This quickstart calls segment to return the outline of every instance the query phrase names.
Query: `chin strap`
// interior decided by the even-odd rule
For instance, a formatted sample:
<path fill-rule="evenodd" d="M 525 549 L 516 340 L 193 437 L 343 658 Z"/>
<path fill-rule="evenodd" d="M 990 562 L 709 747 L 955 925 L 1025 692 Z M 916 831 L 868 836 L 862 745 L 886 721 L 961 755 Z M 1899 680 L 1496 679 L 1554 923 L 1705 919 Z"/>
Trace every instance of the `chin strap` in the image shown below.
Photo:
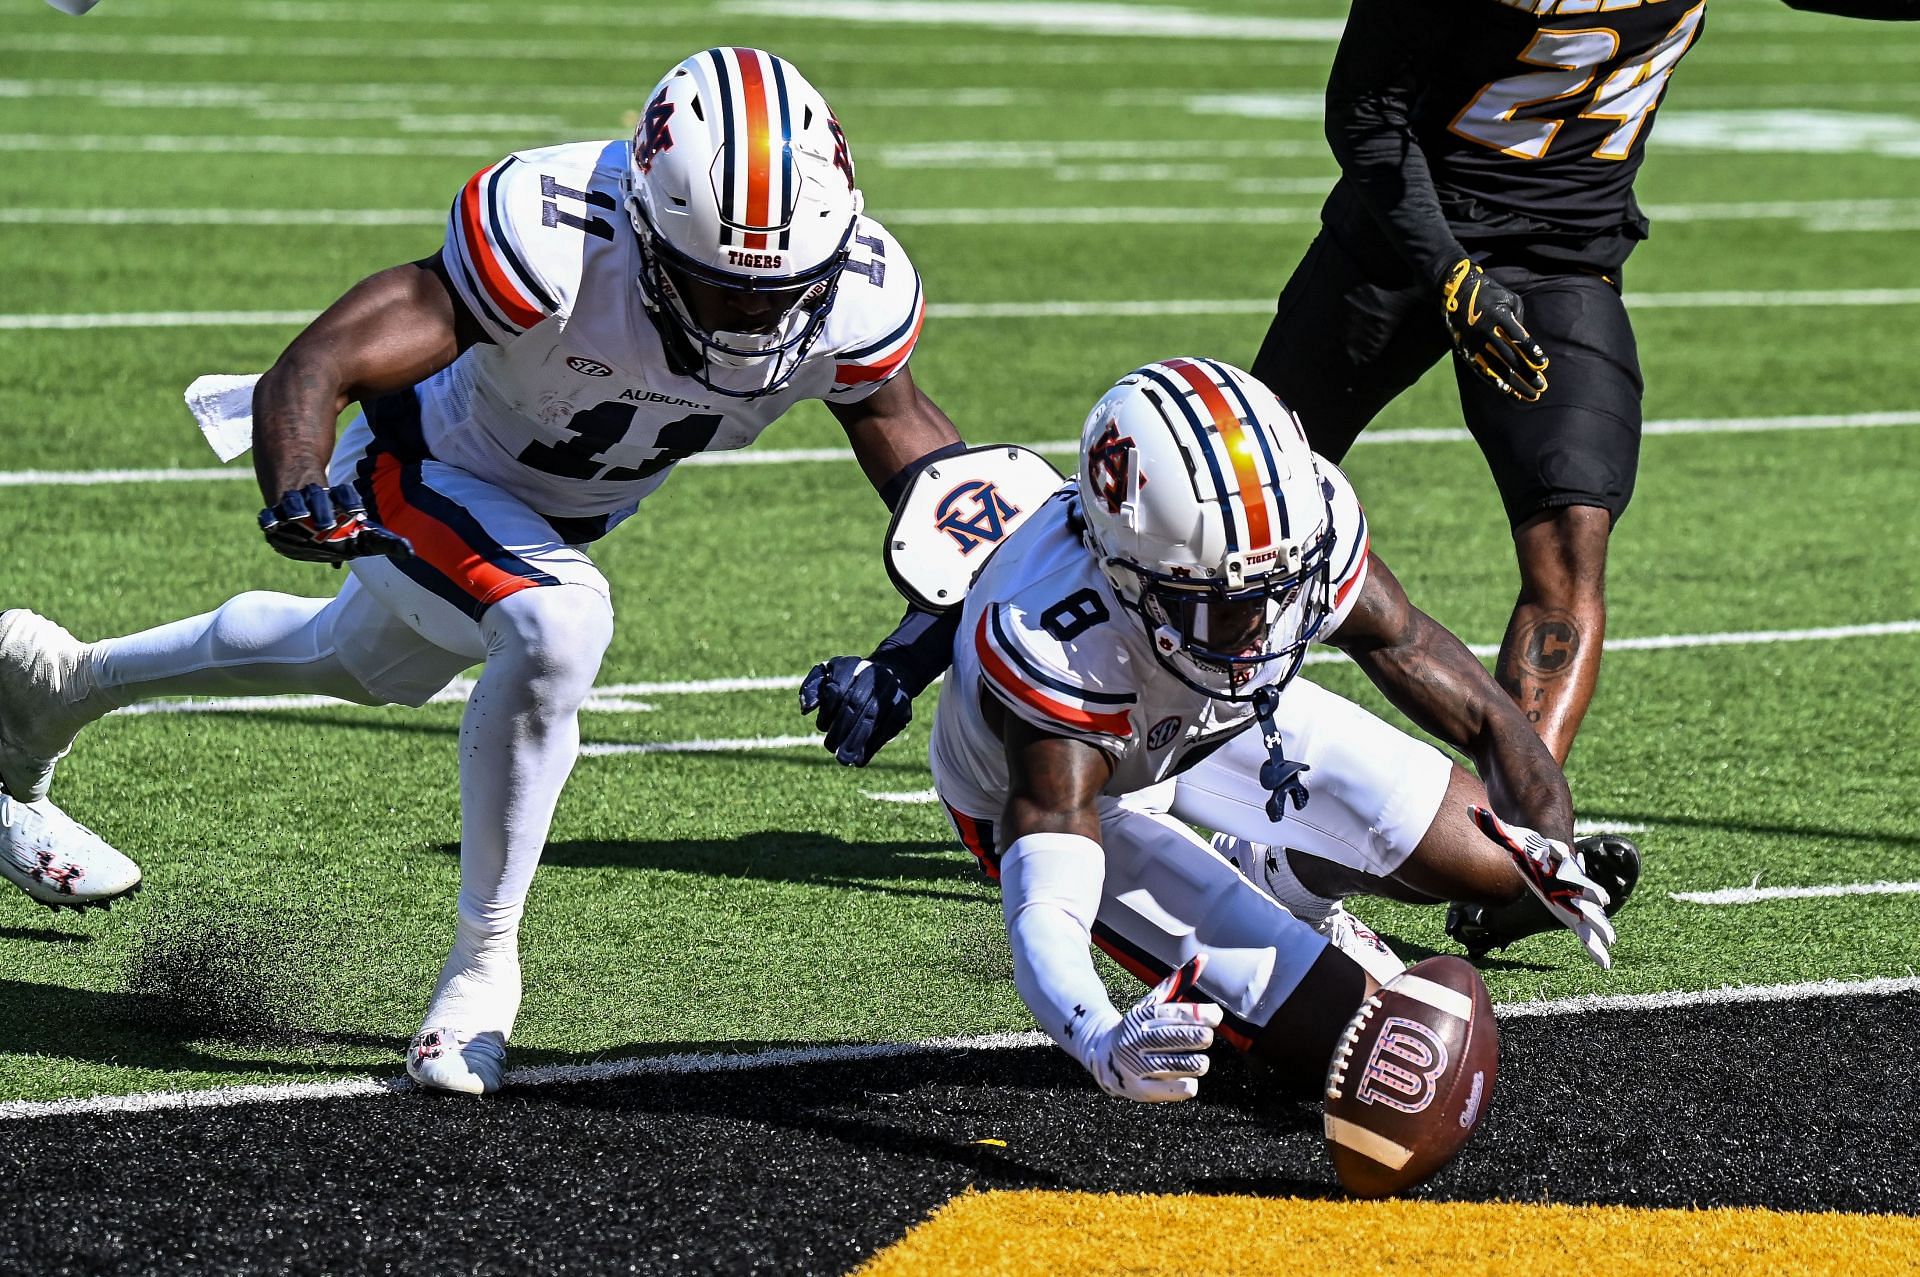
<path fill-rule="evenodd" d="M 1287 801 L 1291 799 L 1294 809 L 1303 809 L 1311 795 L 1300 777 L 1311 768 L 1303 763 L 1286 759 L 1283 738 L 1275 720 L 1275 714 L 1280 696 L 1279 690 L 1271 685 L 1256 689 L 1252 702 L 1262 731 L 1262 741 L 1268 752 L 1268 761 L 1262 765 L 1259 778 L 1262 786 L 1270 791 L 1265 807 L 1267 815 L 1276 825 L 1284 819 Z"/>

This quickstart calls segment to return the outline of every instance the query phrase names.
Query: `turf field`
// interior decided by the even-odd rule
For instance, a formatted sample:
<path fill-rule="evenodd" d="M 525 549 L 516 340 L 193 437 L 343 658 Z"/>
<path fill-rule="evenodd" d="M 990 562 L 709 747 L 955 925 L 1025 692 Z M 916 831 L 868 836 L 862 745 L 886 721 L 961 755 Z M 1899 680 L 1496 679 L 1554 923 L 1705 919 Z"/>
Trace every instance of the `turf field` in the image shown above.
<path fill-rule="evenodd" d="M 265 368 L 303 321 L 364 274 L 435 250 L 446 205 L 470 173 L 513 149 L 624 133 L 649 84 L 681 55 L 715 43 L 759 44 L 790 57 L 837 107 L 869 207 L 913 254 L 931 301 L 914 375 L 971 440 L 1062 446 L 1105 385 L 1140 361 L 1191 352 L 1248 362 L 1332 177 L 1317 100 L 1341 17 L 1338 4 L 1205 0 L 1162 6 L 843 2 L 689 4 L 107 0 L 82 20 L 17 0 L 0 12 L 0 428 L 0 606 L 32 606 L 91 638 L 207 610 L 241 588 L 327 594 L 332 574 L 273 556 L 251 528 L 258 497 L 244 462 L 220 476 L 179 400 L 197 374 Z M 1920 30 L 1800 15 L 1770 0 L 1715 0 L 1710 30 L 1674 78 L 1638 189 L 1656 227 L 1626 271 L 1652 422 L 1636 499 L 1615 539 L 1610 657 L 1570 774 L 1581 819 L 1634 828 L 1649 861 L 1609 973 L 1591 969 L 1564 935 L 1527 942 L 1485 968 L 1497 1003 L 1871 979 L 1911 989 L 1920 955 L 1920 757 L 1909 718 L 1920 676 L 1920 87 Z M 515 1063 L 551 1066 L 698 1050 L 888 1043 L 1027 1030 L 992 894 L 924 795 L 927 696 L 907 736 L 857 773 L 807 743 L 792 689 L 814 660 L 871 646 L 900 610 L 877 559 L 884 514 L 821 411 L 806 408 L 721 465 L 688 466 L 597 552 L 622 618 L 522 934 L 527 988 Z M 60 769 L 53 796 L 145 866 L 146 891 L 108 914 L 54 914 L 0 895 L 0 1111 L 9 1102 L 395 1075 L 452 932 L 457 698 L 417 711 L 290 705 L 173 705 L 96 724 Z M 849 1129 L 883 1130 L 946 1171 L 821 1250 L 688 1251 L 687 1265 L 846 1270 L 965 1186 L 1313 1195 L 1332 1182 L 1306 1137 L 1227 1141 L 1259 1166 L 1209 1179 L 1129 1175 L 1126 1149 L 1171 1133 L 1200 1145 L 1239 1108 L 1144 1116 L 1104 1102 L 1043 1050 L 865 1080 L 816 1074 L 853 1091 L 788 1123 L 744 1103 L 701 1112 L 831 1145 Z M 1854 996 L 1676 1024 L 1645 1010 L 1601 1032 L 1576 1015 L 1528 1020 L 1533 1063 L 1567 1059 L 1602 1113 L 1633 1112 L 1640 1160 L 1568 1137 L 1513 1062 L 1486 1139 L 1516 1169 L 1522 1131 L 1631 1166 L 1669 1157 L 1654 1203 L 1920 1212 L 1916 1180 L 1828 1177 L 1803 1192 L 1714 1189 L 1756 1147 L 1786 1167 L 1814 1151 L 1714 1112 L 1644 1103 L 1645 1074 L 1798 1059 L 1776 1037 L 1791 1030 L 1839 1088 L 1796 1096 L 1807 1132 L 1862 1103 L 1842 1086 L 1849 1042 L 1897 1043 L 1912 1001 L 1865 1002 Z M 1496 643 L 1515 587 L 1503 516 L 1442 369 L 1388 410 L 1349 462 L 1383 556 L 1418 602 L 1474 644 Z M 1016 1174 L 967 1147 L 996 1128 L 928 1118 L 976 1104 L 996 1122 L 1030 1092 L 1097 1134 L 1051 1172 L 1042 1138 Z M 102 1151 L 59 1172 L 23 1123 L 0 1122 L 0 1162 L 51 1174 L 111 1165 L 130 1118 L 86 1117 Z M 1552 1190 L 1563 1168 L 1500 1176 L 1484 1161 L 1441 1194 L 1635 1202 L 1632 1194 Z M 1435 911 L 1360 907 L 1411 954 L 1450 949 Z M 258 1148 L 271 1115 L 196 1126 L 190 1112 L 150 1136 Z M 674 1116 L 671 1085 L 574 1097 L 567 1111 Z M 460 1118 L 360 1099 L 402 1143 Z M 285 1267 L 297 1213 L 280 1233 L 207 1251 Z M 1878 1103 L 1910 1131 L 1919 1106 L 1896 1072 Z M 807 1211 L 794 1177 L 769 1174 L 748 1191 Z M 1332 662 L 1311 675 L 1378 708 L 1361 678 Z M 656 1133 L 631 1145 L 662 1175 L 680 1154 Z M 594 1265 L 591 1251 L 528 1251 L 528 1264 Z M 858 1174 L 842 1145 L 807 1182 Z M 615 1193 L 577 1167 L 556 1194 Z M 674 1268 L 672 1231 L 633 1262 Z M 125 1245 L 173 1224 L 127 1216 Z"/>

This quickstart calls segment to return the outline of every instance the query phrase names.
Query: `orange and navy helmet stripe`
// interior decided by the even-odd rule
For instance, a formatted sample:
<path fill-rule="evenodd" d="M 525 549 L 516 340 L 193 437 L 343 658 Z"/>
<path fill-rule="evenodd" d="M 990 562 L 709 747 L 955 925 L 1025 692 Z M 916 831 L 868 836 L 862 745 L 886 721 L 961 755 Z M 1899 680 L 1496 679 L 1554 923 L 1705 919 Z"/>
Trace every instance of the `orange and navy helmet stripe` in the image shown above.
<path fill-rule="evenodd" d="M 789 246 L 795 177 L 791 150 L 792 124 L 784 63 L 779 58 L 752 48 L 728 47 L 709 50 L 720 108 L 723 162 L 720 186 L 721 241 L 724 246 L 739 240 L 744 249 L 766 249 L 777 231 L 779 248 Z"/>
<path fill-rule="evenodd" d="M 1236 414 L 1210 372 L 1190 360 L 1174 359 L 1164 365 L 1180 377 L 1196 396 L 1224 446 L 1225 458 L 1241 501 L 1248 532 L 1247 550 L 1264 550 L 1272 545 L 1273 537 L 1268 490 L 1261 481 L 1254 437 L 1259 433 L 1257 424 L 1243 420 Z"/>

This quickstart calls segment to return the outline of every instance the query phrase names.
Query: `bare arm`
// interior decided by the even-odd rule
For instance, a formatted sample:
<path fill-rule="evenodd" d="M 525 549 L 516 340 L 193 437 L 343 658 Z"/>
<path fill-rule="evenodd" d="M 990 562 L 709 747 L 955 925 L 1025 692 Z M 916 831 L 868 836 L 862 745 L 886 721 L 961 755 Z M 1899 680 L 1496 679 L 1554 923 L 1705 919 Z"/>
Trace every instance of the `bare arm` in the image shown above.
<path fill-rule="evenodd" d="M 828 405 L 844 429 L 865 474 L 876 490 L 882 490 L 910 464 L 941 448 L 962 442 L 952 422 L 921 390 L 912 379 L 910 368 L 902 370 L 868 397 L 856 403 Z"/>
<path fill-rule="evenodd" d="M 1007 845 L 1030 833 L 1068 833 L 1100 841 L 1100 823 L 1095 801 L 1112 774 L 1112 760 L 1101 751 L 1082 742 L 1047 733 L 1014 715 L 1008 714 L 998 700 L 982 688 L 979 699 L 988 724 L 1002 740 L 1009 769 L 1010 784 L 1001 839 Z"/>
<path fill-rule="evenodd" d="M 1384 695 L 1421 728 L 1472 757 L 1497 812 L 1565 843 L 1572 839 L 1572 805 L 1564 774 L 1523 715 L 1480 662 L 1457 637 L 1414 606 L 1385 564 L 1375 555 L 1369 557 L 1368 576 L 1355 607 L 1331 641 L 1357 663 Z"/>
<path fill-rule="evenodd" d="M 382 271 L 358 283 L 301 332 L 257 384 L 254 394 L 254 459 L 256 475 L 265 500 L 272 505 L 283 493 L 311 484 L 324 484 L 338 416 L 348 403 L 403 389 L 451 363 L 463 350 L 483 339 L 475 321 L 452 293 L 437 254 L 432 258 Z"/>

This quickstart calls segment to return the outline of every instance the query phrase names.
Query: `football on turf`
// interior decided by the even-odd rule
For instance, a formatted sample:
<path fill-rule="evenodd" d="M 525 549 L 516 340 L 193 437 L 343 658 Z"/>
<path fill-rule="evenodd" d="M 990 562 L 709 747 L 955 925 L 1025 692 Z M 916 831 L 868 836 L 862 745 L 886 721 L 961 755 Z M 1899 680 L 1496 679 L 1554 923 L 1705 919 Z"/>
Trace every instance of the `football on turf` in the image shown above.
<path fill-rule="evenodd" d="M 1450 1161 L 1468 1141 L 1491 1103 L 1497 1067 L 1498 1036 L 1490 1000 L 1477 970 L 1460 958 L 1440 955 L 1413 966 L 1368 997 L 1346 1027 L 1331 1061 L 1325 1094 L 1325 1137 L 1340 1184 L 1357 1197 L 1381 1197 L 1401 1192 L 1427 1179 Z"/>

